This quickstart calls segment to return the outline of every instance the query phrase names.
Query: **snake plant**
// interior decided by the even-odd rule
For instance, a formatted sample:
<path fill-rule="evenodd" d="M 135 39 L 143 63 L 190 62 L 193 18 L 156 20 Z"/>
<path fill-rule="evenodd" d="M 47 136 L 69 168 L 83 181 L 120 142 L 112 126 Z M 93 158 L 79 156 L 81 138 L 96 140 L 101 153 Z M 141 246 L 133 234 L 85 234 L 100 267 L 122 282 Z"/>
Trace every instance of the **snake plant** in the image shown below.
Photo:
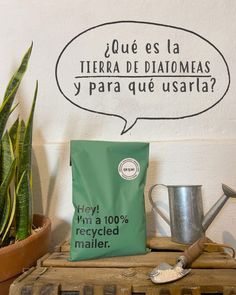
<path fill-rule="evenodd" d="M 32 224 L 32 182 L 31 163 L 32 141 L 32 135 L 33 119 L 38 87 L 37 81 L 31 109 L 28 119 L 26 122 L 18 117 L 10 127 L 8 118 L 16 112 L 17 107 L 14 103 L 18 88 L 27 69 L 32 50 L 32 44 L 24 56 L 19 67 L 12 77 L 6 89 L 0 108 L 0 247 L 5 246 L 18 240 L 24 239 L 31 234 Z"/>

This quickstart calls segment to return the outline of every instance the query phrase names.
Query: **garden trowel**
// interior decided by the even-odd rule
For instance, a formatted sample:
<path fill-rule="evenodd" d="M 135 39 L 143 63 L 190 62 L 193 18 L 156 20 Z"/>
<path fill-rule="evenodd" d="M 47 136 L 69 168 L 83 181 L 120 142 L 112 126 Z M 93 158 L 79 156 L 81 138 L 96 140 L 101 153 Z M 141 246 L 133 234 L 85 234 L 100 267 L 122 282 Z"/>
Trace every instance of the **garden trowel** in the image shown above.
<path fill-rule="evenodd" d="M 192 269 L 188 268 L 194 260 L 200 256 L 204 249 L 204 244 L 208 242 L 209 240 L 205 237 L 198 239 L 194 244 L 193 244 L 185 250 L 181 256 L 177 258 L 177 263 L 173 266 L 172 266 L 167 263 L 162 263 L 153 269 L 149 275 L 150 278 L 152 282 L 156 284 L 160 284 L 174 281 L 180 279 L 189 273 Z"/>

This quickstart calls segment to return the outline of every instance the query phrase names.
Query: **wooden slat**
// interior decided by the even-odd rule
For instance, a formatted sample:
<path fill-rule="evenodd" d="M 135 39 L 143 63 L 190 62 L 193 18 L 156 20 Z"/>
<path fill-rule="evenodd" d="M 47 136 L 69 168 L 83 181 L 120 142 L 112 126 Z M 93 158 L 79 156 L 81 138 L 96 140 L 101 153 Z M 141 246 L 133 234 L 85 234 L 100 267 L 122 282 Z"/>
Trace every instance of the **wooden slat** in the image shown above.
<path fill-rule="evenodd" d="M 181 254 L 177 252 L 151 252 L 144 255 L 127 256 L 119 257 L 114 257 L 74 262 L 68 261 L 69 256 L 69 252 L 55 252 L 48 257 L 42 262 L 42 266 L 49 267 L 49 266 L 60 267 L 120 267 L 154 267 L 163 262 L 169 263 L 171 265 L 175 265 L 177 257 Z M 213 253 L 204 253 L 192 264 L 192 268 L 236 268 L 236 260 L 231 258 L 228 254 L 215 252 Z"/>
<path fill-rule="evenodd" d="M 190 246 L 185 244 L 181 244 L 171 241 L 171 237 L 149 237 L 147 241 L 147 247 L 151 249 L 162 250 L 185 251 L 184 250 Z M 208 240 L 210 244 L 205 246 L 204 251 L 207 252 L 224 252 L 224 250 L 221 246 L 216 243 L 213 243 L 209 238 Z"/>
<path fill-rule="evenodd" d="M 11 284 L 9 292 L 10 292 L 10 294 L 19 295 L 23 294 L 27 295 L 32 293 L 33 284 L 26 284 L 25 281 L 21 285 L 21 281 L 26 280 L 28 280 L 28 277 L 34 272 L 35 268 L 36 267 L 33 267 L 31 268 L 23 273 L 23 274 L 16 278 L 12 284 Z M 21 293 L 21 289 L 25 289 L 22 291 Z"/>
<path fill-rule="evenodd" d="M 39 260 L 37 268 L 32 270 L 25 274 L 16 281 L 11 289 L 10 295 L 26 294 L 33 295 L 42 294 L 54 295 L 58 294 L 68 291 L 77 293 L 81 295 L 125 295 L 136 294 L 157 295 L 166 294 L 181 295 L 185 293 L 193 295 L 199 295 L 203 293 L 212 293 L 217 292 L 226 295 L 231 295 L 235 293 L 236 287 L 236 261 L 223 251 L 221 247 L 213 245 L 204 252 L 192 265 L 192 272 L 180 280 L 162 285 L 154 285 L 148 277 L 148 273 L 161 262 L 165 262 L 174 265 L 177 258 L 187 246 L 171 242 L 170 238 L 165 238 L 157 239 L 148 240 L 149 246 L 158 250 L 150 252 L 145 255 L 141 255 L 106 258 L 73 262 L 69 262 L 69 242 L 64 242 L 58 247 L 56 252 L 46 256 Z M 168 252 L 162 251 L 167 248 Z"/>
<path fill-rule="evenodd" d="M 23 294 L 26 295 L 33 295 L 33 284 L 28 284 L 21 286 L 19 289 L 15 290 L 14 291 L 12 294 L 19 295 Z M 11 290 L 10 291 L 11 293 Z"/>
<path fill-rule="evenodd" d="M 224 295 L 234 294 L 236 287 L 236 269 L 193 269 L 190 273 L 180 280 L 162 285 L 155 285 L 148 278 L 148 274 L 151 270 L 151 267 L 139 268 L 135 268 L 136 272 L 132 277 L 128 277 L 123 274 L 128 270 L 125 268 L 61 268 L 51 267 L 46 272 L 42 272 L 42 268 L 36 269 L 17 284 L 15 284 L 15 290 L 11 289 L 10 295 L 17 295 L 22 293 L 13 292 L 24 287 L 35 285 L 41 286 L 45 285 L 56 286 L 60 283 L 60 291 L 74 292 L 78 291 L 83 295 L 112 295 L 129 294 L 129 289 L 133 294 L 142 293 L 147 293 L 147 295 L 161 295 L 163 290 L 169 290 L 171 295 L 182 294 L 183 289 L 192 291 L 192 295 L 199 295 L 199 290 L 203 293 L 213 293 L 215 292 L 224 293 Z M 84 290 L 85 286 L 93 286 L 93 292 L 89 291 L 85 294 Z M 125 286 L 124 291 L 122 294 L 122 286 Z"/>
<path fill-rule="evenodd" d="M 85 295 L 94 295 L 94 286 L 90 285 L 86 285 L 83 287 L 83 291 L 82 294 Z"/>
<path fill-rule="evenodd" d="M 223 291 L 223 295 L 236 295 L 236 286 L 232 287 L 226 286 L 224 286 Z"/>
<path fill-rule="evenodd" d="M 49 282 L 39 282 L 41 283 L 36 282 L 33 287 L 32 290 L 32 294 L 35 295 L 58 295 L 59 293 L 59 289 L 58 284 L 54 284 L 48 281 Z M 22 294 L 24 294 L 23 292 Z"/>
<path fill-rule="evenodd" d="M 145 293 L 147 295 L 159 295 L 159 291 L 157 290 L 156 289 L 154 286 L 150 286 L 152 287 L 146 288 Z"/>
<path fill-rule="evenodd" d="M 116 295 L 128 295 L 132 294 L 132 289 L 130 284 L 126 284 L 128 285 L 120 285 L 117 287 L 117 291 Z"/>
<path fill-rule="evenodd" d="M 60 251 L 57 252 L 69 252 L 70 250 L 70 242 L 68 241 L 63 242 L 60 246 Z"/>
<path fill-rule="evenodd" d="M 164 250 L 183 251 L 186 249 L 187 245 L 172 242 L 170 237 L 149 237 L 147 241 L 147 247 L 151 249 Z M 69 241 L 65 241 L 57 248 L 55 249 L 59 249 L 61 250 L 57 252 L 69 252 L 70 250 L 70 243 Z"/>
<path fill-rule="evenodd" d="M 147 240 L 147 247 L 151 249 L 160 250 L 166 250 L 179 251 L 183 251 L 190 245 L 180 244 L 172 241 L 170 237 L 149 237 Z M 55 252 L 69 252 L 70 250 L 70 241 L 66 241 L 62 243 L 55 249 Z M 216 242 L 215 244 L 209 245 L 205 247 L 205 251 L 208 252 L 222 252 L 225 250 L 220 246 L 218 246 Z M 210 240 L 209 238 L 209 242 L 213 242 Z"/>
<path fill-rule="evenodd" d="M 46 253 L 46 254 L 42 256 L 42 257 L 37 260 L 37 266 L 42 266 L 42 262 L 46 259 L 51 255 L 50 253 Z"/>
<path fill-rule="evenodd" d="M 183 294 L 188 295 L 186 294 L 193 295 L 199 295 L 203 294 L 201 293 L 201 289 L 198 285 L 198 287 L 193 287 L 187 288 L 185 287 L 181 288 L 180 293 L 181 295 Z"/>
<path fill-rule="evenodd" d="M 184 251 L 188 245 L 176 243 L 172 241 L 170 237 L 149 237 L 147 240 L 147 247 L 151 249 L 164 250 L 182 251 Z"/>
<path fill-rule="evenodd" d="M 103 290 L 104 286 L 102 285 L 98 285 L 94 284 L 94 295 L 103 295 Z"/>

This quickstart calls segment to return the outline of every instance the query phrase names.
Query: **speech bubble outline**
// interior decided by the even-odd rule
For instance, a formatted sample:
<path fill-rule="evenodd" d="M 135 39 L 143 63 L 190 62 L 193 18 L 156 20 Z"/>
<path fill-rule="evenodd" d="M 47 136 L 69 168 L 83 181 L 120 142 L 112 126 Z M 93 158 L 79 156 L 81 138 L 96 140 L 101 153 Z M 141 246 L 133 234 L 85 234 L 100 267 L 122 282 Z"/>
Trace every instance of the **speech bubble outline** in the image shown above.
<path fill-rule="evenodd" d="M 91 27 L 80 33 L 70 40 L 63 49 L 60 54 L 56 62 L 55 71 L 55 76 L 57 85 L 59 90 L 64 97 L 71 103 L 75 106 L 86 111 L 94 113 L 103 115 L 116 117 L 121 119 L 125 122 L 122 132 L 121 130 L 121 135 L 126 133 L 135 126 L 138 120 L 177 120 L 189 118 L 197 116 L 202 114 L 208 111 L 214 107 L 219 103 L 220 103 L 225 96 L 229 89 L 231 82 L 230 72 L 229 67 L 225 58 L 219 49 L 215 45 L 205 38 L 199 34 L 187 29 L 175 26 L 151 22 L 128 20 L 124 20 L 120 21 L 117 21 L 104 23 Z M 222 96 L 214 103 L 201 111 L 194 113 L 182 116 L 164 117 L 150 117 L 142 116 L 136 117 L 132 120 L 129 120 L 118 114 L 98 111 L 81 106 L 76 103 L 67 96 L 63 91 L 60 85 L 58 77 L 58 66 L 61 58 L 63 54 L 68 47 L 71 43 L 82 35 L 90 31 L 105 26 L 110 25 L 123 24 L 121 23 L 139 24 L 155 26 L 168 28 L 183 31 L 192 34 L 197 37 L 201 39 L 207 43 L 216 50 L 222 59 L 226 67 L 228 83 L 224 92 Z M 213 85 L 216 84 L 214 80 Z"/>

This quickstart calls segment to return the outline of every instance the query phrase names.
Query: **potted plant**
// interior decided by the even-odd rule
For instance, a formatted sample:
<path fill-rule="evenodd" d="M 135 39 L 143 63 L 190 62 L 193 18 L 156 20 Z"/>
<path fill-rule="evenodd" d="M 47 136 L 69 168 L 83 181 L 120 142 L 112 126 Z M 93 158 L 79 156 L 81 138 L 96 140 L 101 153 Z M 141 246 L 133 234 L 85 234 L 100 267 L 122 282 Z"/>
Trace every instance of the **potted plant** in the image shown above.
<path fill-rule="evenodd" d="M 9 119 L 16 111 L 17 105 L 14 105 L 16 94 L 27 67 L 32 49 L 32 44 L 24 56 L 18 69 L 12 77 L 6 89 L 2 103 L 0 105 L 0 263 L 0 295 L 8 294 L 8 289 L 15 276 L 19 275 L 23 270 L 28 268 L 35 264 L 36 260 L 47 252 L 50 244 L 50 220 L 44 216 L 32 214 L 32 174 L 31 167 L 32 137 L 33 119 L 38 89 L 37 81 L 31 109 L 27 122 L 18 117 L 9 127 Z"/>

